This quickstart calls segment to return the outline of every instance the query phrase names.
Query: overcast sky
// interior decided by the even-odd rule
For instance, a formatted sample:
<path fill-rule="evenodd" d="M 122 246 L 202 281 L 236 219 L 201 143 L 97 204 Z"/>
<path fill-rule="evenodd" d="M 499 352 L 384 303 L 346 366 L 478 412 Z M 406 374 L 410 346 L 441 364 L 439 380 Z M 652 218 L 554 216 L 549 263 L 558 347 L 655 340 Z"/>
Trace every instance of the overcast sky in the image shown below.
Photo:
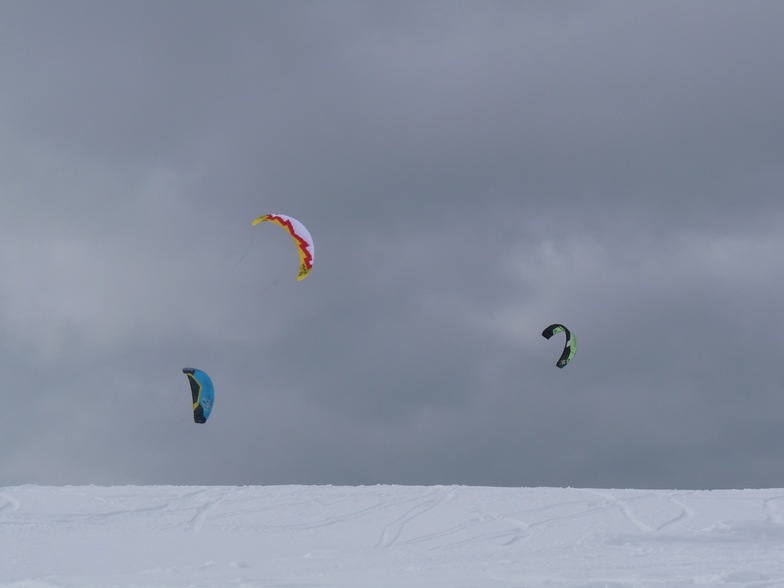
<path fill-rule="evenodd" d="M 0 484 L 444 484 L 667 488 L 784 487 L 784 312 L 781 301 L 784 284 L 784 3 L 771 1 L 539 2 L 384 1 L 74 2 L 8 0 L 0 4 L 0 362 L 2 373 Z M 315 269 L 298 283 L 295 245 L 280 227 L 250 223 L 268 211 L 296 216 L 315 239 Z M 216 382 L 216 407 L 206 425 L 193 424 L 185 367 L 203 368 Z M 569 326 L 580 340 L 576 358 L 562 371 L 555 366 L 564 338 L 543 339 L 540 331 L 555 321 Z"/>

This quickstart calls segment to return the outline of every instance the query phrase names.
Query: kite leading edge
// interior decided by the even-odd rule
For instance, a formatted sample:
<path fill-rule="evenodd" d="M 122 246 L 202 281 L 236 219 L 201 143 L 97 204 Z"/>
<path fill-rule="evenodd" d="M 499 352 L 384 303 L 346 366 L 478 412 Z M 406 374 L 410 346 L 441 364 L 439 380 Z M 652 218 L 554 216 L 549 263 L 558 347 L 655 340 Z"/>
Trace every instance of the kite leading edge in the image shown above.
<path fill-rule="evenodd" d="M 288 216 L 279 214 L 267 214 L 257 218 L 252 222 L 253 226 L 257 225 L 263 222 L 272 222 L 282 227 L 288 231 L 297 246 L 300 260 L 299 270 L 297 280 L 300 281 L 306 278 L 313 267 L 314 247 L 313 239 L 305 226 L 298 220 Z"/>
<path fill-rule="evenodd" d="M 576 352 L 576 338 L 566 326 L 559 324 L 551 324 L 542 332 L 542 336 L 549 340 L 554 335 L 558 333 L 564 332 L 566 337 L 565 345 L 562 353 L 556 364 L 558 368 L 564 368 L 574 356 Z"/>
<path fill-rule="evenodd" d="M 181 371 L 188 377 L 191 389 L 193 404 L 193 418 L 195 423 L 205 423 L 209 417 L 213 407 L 214 401 L 214 387 L 211 378 L 204 372 L 200 370 L 192 368 L 185 368 Z"/>

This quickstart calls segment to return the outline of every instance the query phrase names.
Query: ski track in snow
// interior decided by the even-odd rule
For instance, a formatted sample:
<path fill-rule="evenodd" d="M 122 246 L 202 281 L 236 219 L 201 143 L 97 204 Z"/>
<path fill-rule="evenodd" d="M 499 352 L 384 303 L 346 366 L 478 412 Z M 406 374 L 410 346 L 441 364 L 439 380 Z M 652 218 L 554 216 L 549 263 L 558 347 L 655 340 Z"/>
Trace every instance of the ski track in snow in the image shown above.
<path fill-rule="evenodd" d="M 694 510 L 683 502 L 675 498 L 673 493 L 666 496 L 670 501 L 680 509 L 680 513 L 671 519 L 663 522 L 656 528 L 656 531 L 668 531 L 673 530 L 680 524 L 689 519 L 693 518 L 695 513 Z"/>
<path fill-rule="evenodd" d="M 13 512 L 17 511 L 19 509 L 20 505 L 18 501 L 9 495 L 5 493 L 0 493 L 0 515 L 6 515 Z"/>
<path fill-rule="evenodd" d="M 604 508 L 613 509 L 617 509 L 622 513 L 626 520 L 630 522 L 637 530 L 646 533 L 652 532 L 654 529 L 646 523 L 641 520 L 634 512 L 630 506 L 630 503 L 641 498 L 641 497 L 626 499 L 619 499 L 609 493 L 595 490 L 583 490 L 586 492 L 594 494 L 604 500 L 600 506 Z"/>
<path fill-rule="evenodd" d="M 498 534 L 485 535 L 478 539 L 461 541 L 450 545 L 450 547 L 458 547 L 477 542 L 503 540 L 503 546 L 510 546 L 518 542 L 532 539 L 540 529 L 567 525 L 573 521 L 597 516 L 609 511 L 618 511 L 638 532 L 651 533 L 674 529 L 680 523 L 692 517 L 694 513 L 691 508 L 671 495 L 665 495 L 668 501 L 677 507 L 677 514 L 660 522 L 653 526 L 647 523 L 634 512 L 632 504 L 637 501 L 654 498 L 661 500 L 662 496 L 647 493 L 629 498 L 620 499 L 608 492 L 595 490 L 582 490 L 600 498 L 599 502 L 592 500 L 571 502 L 570 505 L 577 507 L 574 512 L 539 519 L 534 522 L 526 521 L 521 515 L 535 516 L 547 511 L 556 510 L 559 505 L 548 505 L 526 511 L 514 516 L 495 514 L 484 515 L 483 521 L 504 521 L 510 528 Z M 468 526 L 464 525 L 444 533 L 452 533 L 466 530 Z"/>
<path fill-rule="evenodd" d="M 646 493 L 628 498 L 620 499 L 608 492 L 595 490 L 583 490 L 586 492 L 594 494 L 604 500 L 604 506 L 611 509 L 617 509 L 631 525 L 639 531 L 645 533 L 652 533 L 675 529 L 677 525 L 693 517 L 694 511 L 682 501 L 675 498 L 676 493 Z M 660 500 L 665 498 L 676 506 L 679 512 L 671 518 L 649 524 L 639 515 L 634 510 L 634 503 L 652 499 Z"/>
<path fill-rule="evenodd" d="M 770 522 L 780 525 L 784 525 L 784 495 L 769 497 L 763 503 L 764 507 Z"/>
<path fill-rule="evenodd" d="M 224 493 L 219 493 L 208 491 L 204 491 L 193 496 L 200 498 L 199 502 L 195 510 L 196 511 L 192 518 L 185 524 L 184 529 L 191 532 L 199 533 L 204 526 L 210 512 L 214 511 L 223 498 Z"/>
<path fill-rule="evenodd" d="M 435 489 L 425 501 L 417 501 L 417 504 L 407 510 L 399 517 L 388 524 L 384 527 L 376 544 L 377 548 L 388 548 L 395 544 L 403 533 L 406 527 L 411 521 L 434 508 L 451 497 L 455 497 L 453 492 L 445 496 L 443 490 Z"/>

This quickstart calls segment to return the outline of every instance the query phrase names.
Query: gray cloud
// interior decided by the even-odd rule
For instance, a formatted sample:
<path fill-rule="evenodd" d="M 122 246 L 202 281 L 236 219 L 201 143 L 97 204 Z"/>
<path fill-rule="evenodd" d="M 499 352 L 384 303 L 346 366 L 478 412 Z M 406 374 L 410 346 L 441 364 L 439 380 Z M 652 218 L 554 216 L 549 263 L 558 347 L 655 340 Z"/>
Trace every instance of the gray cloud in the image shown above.
<path fill-rule="evenodd" d="M 0 356 L 6 383 L 0 478 L 6 483 L 392 483 L 678 487 L 778 486 L 780 383 L 782 219 L 783 83 L 778 74 L 782 9 L 777 3 L 679 2 L 633 5 L 614 2 L 446 3 L 107 3 L 11 3 L 0 8 L 0 125 L 6 130 L 0 143 L 0 266 Z M 304 221 L 316 239 L 316 267 L 306 282 L 296 283 L 296 253 L 282 230 L 249 222 L 267 211 L 288 213 Z M 217 382 L 216 410 L 207 426 L 192 424 L 184 366 L 205 368 Z M 555 368 L 560 343 L 539 336 L 550 322 L 567 323 L 579 337 L 579 354 L 565 370 Z"/>

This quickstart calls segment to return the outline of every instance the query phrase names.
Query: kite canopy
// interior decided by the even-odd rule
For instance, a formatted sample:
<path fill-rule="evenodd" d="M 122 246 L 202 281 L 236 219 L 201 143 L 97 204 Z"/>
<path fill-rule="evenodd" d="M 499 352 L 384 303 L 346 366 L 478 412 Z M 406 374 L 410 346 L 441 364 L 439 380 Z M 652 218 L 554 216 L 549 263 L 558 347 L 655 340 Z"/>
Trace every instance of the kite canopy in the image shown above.
<path fill-rule="evenodd" d="M 181 371 L 188 377 L 191 389 L 193 402 L 193 417 L 195 423 L 205 423 L 209 417 L 214 403 L 214 387 L 211 378 L 204 372 L 200 370 L 192 368 L 185 368 Z"/>
<path fill-rule="evenodd" d="M 306 278 L 313 266 L 314 246 L 312 238 L 306 227 L 299 221 L 289 216 L 277 214 L 266 214 L 255 219 L 252 223 L 254 226 L 263 222 L 272 222 L 279 225 L 288 231 L 297 246 L 300 259 L 300 265 L 297 280 L 300 281 Z"/>
<path fill-rule="evenodd" d="M 558 368 L 564 368 L 574 356 L 576 352 L 576 338 L 566 326 L 559 324 L 552 324 L 545 329 L 542 333 L 542 336 L 549 340 L 554 335 L 558 333 L 565 332 L 566 340 L 563 352 L 556 364 Z"/>

